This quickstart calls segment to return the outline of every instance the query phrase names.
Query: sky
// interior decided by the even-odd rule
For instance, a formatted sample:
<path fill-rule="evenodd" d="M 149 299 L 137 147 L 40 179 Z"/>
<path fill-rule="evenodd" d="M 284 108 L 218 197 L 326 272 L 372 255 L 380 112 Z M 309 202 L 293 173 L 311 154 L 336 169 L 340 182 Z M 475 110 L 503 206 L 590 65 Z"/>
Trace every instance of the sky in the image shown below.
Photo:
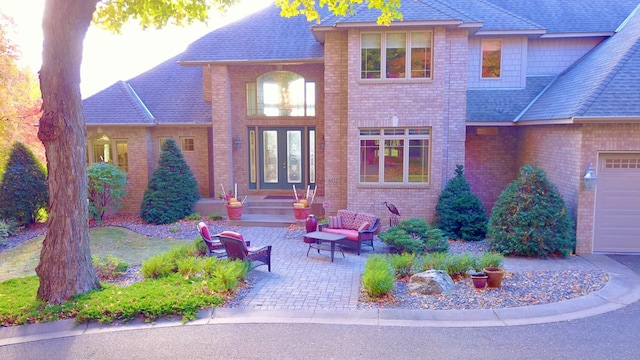
<path fill-rule="evenodd" d="M 196 23 L 188 27 L 182 28 L 173 26 L 160 29 L 141 30 L 137 23 L 126 24 L 120 35 L 99 29 L 92 24 L 85 38 L 81 76 L 81 90 L 83 99 L 107 87 L 120 80 L 127 80 L 150 69 L 184 50 L 192 42 L 218 27 L 243 17 L 267 6 L 274 6 L 274 0 L 241 0 L 239 4 L 233 7 L 223 16 L 215 10 L 211 12 L 208 24 Z M 40 69 L 42 57 L 42 30 L 41 26 L 45 0 L 0 0 L 0 11 L 13 19 L 16 25 L 14 33 L 8 35 L 20 49 L 22 56 L 19 62 L 21 66 L 29 66 L 34 73 Z"/>

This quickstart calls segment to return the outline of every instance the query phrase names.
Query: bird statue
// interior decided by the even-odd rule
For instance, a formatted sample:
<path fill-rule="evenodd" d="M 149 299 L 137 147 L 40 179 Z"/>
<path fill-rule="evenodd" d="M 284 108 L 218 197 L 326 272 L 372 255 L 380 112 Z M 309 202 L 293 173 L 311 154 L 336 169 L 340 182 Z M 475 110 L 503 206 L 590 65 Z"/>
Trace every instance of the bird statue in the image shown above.
<path fill-rule="evenodd" d="M 392 214 L 392 217 L 390 217 L 390 226 L 392 227 L 397 225 L 398 223 L 398 217 L 401 215 L 395 205 L 391 204 L 389 204 L 385 200 L 384 204 L 387 208 Z"/>

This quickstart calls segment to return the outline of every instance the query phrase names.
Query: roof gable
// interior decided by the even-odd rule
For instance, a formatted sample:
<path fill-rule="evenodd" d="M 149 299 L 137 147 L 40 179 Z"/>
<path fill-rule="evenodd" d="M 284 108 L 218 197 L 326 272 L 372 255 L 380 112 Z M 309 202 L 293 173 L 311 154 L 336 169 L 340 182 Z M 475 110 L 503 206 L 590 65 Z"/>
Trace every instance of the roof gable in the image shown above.
<path fill-rule="evenodd" d="M 619 117 L 624 116 L 635 117 L 640 116 L 640 11 L 636 11 L 628 20 L 619 32 L 599 45 L 563 73 L 557 79 L 532 105 L 520 120 L 555 119 L 565 119 L 579 117 Z"/>

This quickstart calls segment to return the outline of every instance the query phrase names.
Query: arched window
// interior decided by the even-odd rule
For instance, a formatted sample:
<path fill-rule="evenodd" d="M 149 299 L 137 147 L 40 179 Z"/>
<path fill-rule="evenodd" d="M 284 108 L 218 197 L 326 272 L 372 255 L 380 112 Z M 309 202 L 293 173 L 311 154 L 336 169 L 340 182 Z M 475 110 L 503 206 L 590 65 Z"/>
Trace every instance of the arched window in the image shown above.
<path fill-rule="evenodd" d="M 280 70 L 267 73 L 258 77 L 255 83 L 247 83 L 247 116 L 257 115 L 268 116 L 315 116 L 315 83 L 306 81 L 302 76 L 293 72 Z"/>

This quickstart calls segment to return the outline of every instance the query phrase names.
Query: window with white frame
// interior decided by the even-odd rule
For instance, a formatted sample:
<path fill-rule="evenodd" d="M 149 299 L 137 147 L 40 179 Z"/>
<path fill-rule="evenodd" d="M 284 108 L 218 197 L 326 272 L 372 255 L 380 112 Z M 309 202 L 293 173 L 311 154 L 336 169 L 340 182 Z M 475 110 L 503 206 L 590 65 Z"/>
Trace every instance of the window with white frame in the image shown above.
<path fill-rule="evenodd" d="M 482 68 L 481 70 L 482 74 L 482 78 L 500 78 L 501 70 L 501 61 L 502 45 L 502 41 L 500 40 L 484 39 L 486 40 L 482 40 Z"/>
<path fill-rule="evenodd" d="M 255 83 L 251 82 L 246 84 L 247 116 L 290 116 L 294 117 L 311 116 L 315 116 L 315 105 L 316 98 L 315 89 L 315 82 L 306 81 L 302 76 L 290 71 L 277 70 L 269 72 L 258 77 Z"/>
<path fill-rule="evenodd" d="M 194 138 L 190 137 L 183 137 L 185 138 L 181 138 L 181 150 L 184 152 L 193 152 L 195 149 Z"/>
<path fill-rule="evenodd" d="M 128 173 L 128 144 L 126 140 L 118 139 L 114 140 L 105 135 L 100 135 L 90 139 L 87 145 L 87 164 L 98 163 L 107 163 L 112 164 L 124 171 Z"/>
<path fill-rule="evenodd" d="M 381 129 L 361 129 L 359 136 L 360 149 L 359 182 L 363 184 L 425 184 L 429 182 L 430 128 L 383 128 Z"/>
<path fill-rule="evenodd" d="M 361 79 L 421 79 L 431 78 L 432 50 L 432 31 L 410 31 L 408 32 L 366 32 L 361 34 Z"/>

